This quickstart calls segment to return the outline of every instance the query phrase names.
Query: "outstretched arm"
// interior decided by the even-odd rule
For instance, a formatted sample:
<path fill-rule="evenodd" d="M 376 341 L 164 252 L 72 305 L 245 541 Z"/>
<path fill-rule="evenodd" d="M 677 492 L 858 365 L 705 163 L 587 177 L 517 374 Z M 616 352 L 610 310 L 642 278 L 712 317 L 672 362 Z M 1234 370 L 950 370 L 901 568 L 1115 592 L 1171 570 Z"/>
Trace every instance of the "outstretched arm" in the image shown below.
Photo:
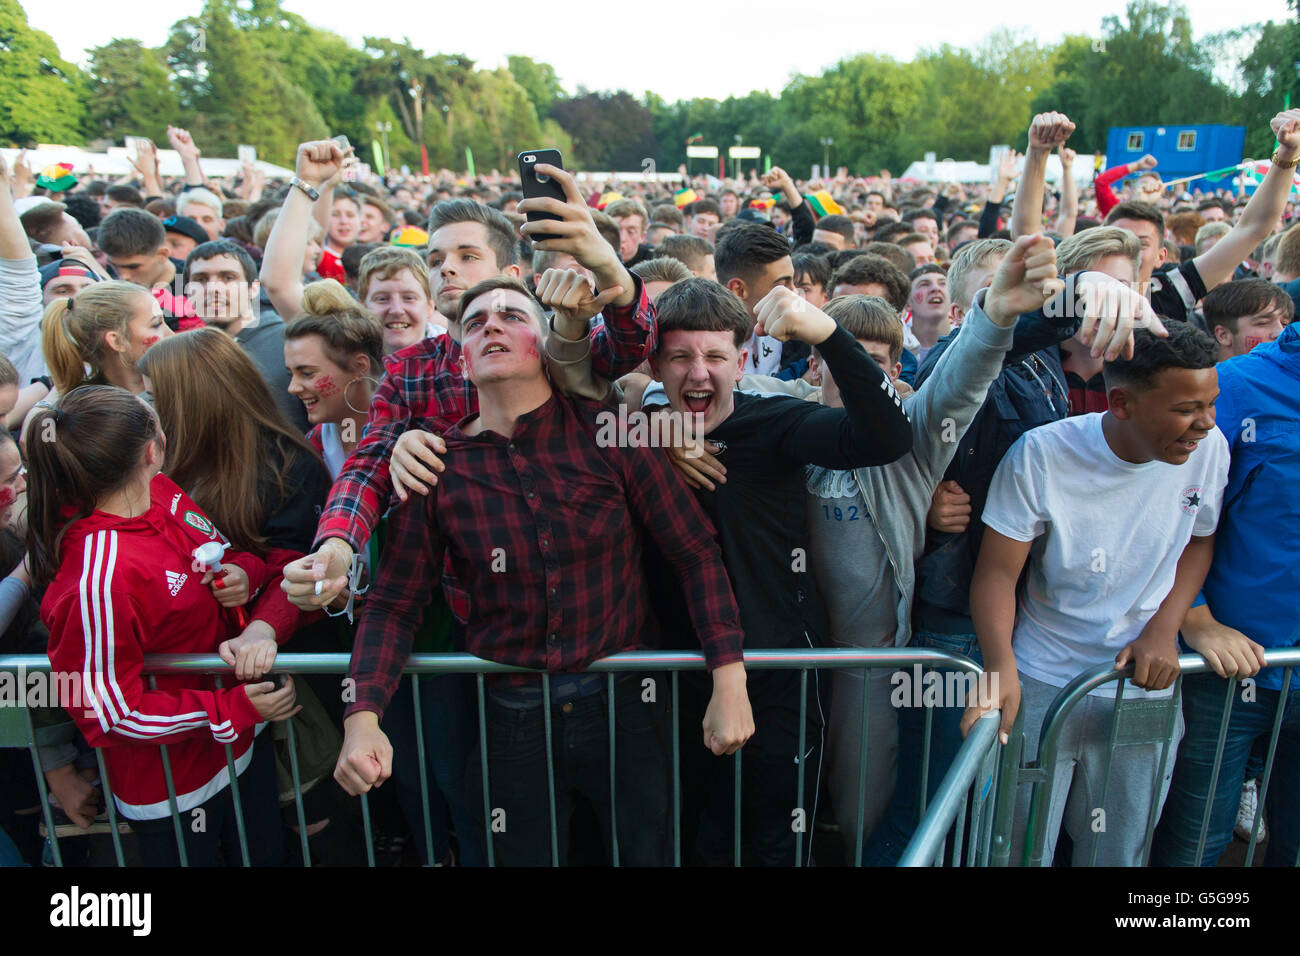
<path fill-rule="evenodd" d="M 1264 180 L 1251 198 L 1238 223 L 1210 249 L 1193 260 L 1207 291 L 1229 280 L 1237 266 L 1250 255 L 1251 251 L 1273 231 L 1284 209 L 1294 181 L 1295 167 L 1282 168 L 1282 164 L 1290 163 L 1300 156 L 1300 108 L 1278 113 L 1272 121 L 1272 127 L 1279 142 L 1276 158 Z"/>

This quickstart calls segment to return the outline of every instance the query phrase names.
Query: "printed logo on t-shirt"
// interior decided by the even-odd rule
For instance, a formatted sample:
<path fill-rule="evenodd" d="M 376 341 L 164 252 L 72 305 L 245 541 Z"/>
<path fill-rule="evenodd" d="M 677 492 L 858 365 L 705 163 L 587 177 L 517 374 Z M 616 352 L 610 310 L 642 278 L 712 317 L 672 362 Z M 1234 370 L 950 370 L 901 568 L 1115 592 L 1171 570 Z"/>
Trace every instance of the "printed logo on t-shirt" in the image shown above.
<path fill-rule="evenodd" d="M 172 597 L 176 597 L 188 578 L 188 574 L 181 572 L 176 572 L 169 570 L 165 572 L 167 586 Z"/>
<path fill-rule="evenodd" d="M 854 472 L 850 470 L 834 470 L 810 465 L 805 472 L 805 486 L 810 494 L 822 499 L 858 498 L 859 488 Z"/>
<path fill-rule="evenodd" d="M 1183 490 L 1181 496 L 1180 503 L 1182 511 L 1186 514 L 1194 516 L 1197 512 L 1202 501 L 1200 493 L 1200 486 L 1190 486 Z"/>
<path fill-rule="evenodd" d="M 182 496 L 182 494 L 178 492 L 172 499 L 170 507 L 170 514 L 175 515 Z"/>
<path fill-rule="evenodd" d="M 213 531 L 212 525 L 201 515 L 193 511 L 187 511 L 184 515 L 184 521 L 188 524 L 207 535 L 212 535 Z"/>

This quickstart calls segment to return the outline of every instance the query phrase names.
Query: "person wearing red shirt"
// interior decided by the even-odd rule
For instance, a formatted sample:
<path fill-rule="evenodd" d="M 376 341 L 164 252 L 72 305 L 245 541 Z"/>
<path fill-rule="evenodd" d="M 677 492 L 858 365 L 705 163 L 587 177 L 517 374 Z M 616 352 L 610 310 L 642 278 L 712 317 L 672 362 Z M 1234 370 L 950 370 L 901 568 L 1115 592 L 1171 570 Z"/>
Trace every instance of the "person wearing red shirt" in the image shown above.
<path fill-rule="evenodd" d="M 435 479 L 445 447 L 439 435 L 478 408 L 476 387 L 461 371 L 460 325 L 452 320 L 448 334 L 428 339 L 386 357 L 387 372 L 374 395 L 360 443 L 337 478 L 318 525 L 314 553 L 286 566 L 283 587 L 297 605 L 312 610 L 341 599 L 354 555 L 360 551 L 395 494 L 403 500 L 411 489 L 422 493 Z M 569 254 L 592 273 L 599 291 L 620 290 L 602 310 L 603 321 L 591 333 L 591 361 L 594 374 L 612 381 L 633 370 L 650 356 L 655 346 L 654 312 L 640 280 L 629 273 L 619 260 L 617 251 L 601 236 L 573 178 L 565 170 L 540 163 L 538 173 L 551 176 L 566 190 L 566 202 L 545 198 L 523 200 L 519 212 L 549 212 L 562 218 L 525 223 L 520 229 L 525 236 L 538 232 L 561 236 L 534 243 L 537 250 Z M 464 289 L 493 276 L 519 277 L 515 228 L 498 212 L 469 200 L 449 200 L 436 204 L 431 221 L 429 255 L 436 310 L 445 317 L 455 317 Z M 344 158 L 336 143 L 328 142 L 300 146 L 297 175 L 308 183 L 323 183 L 335 174 Z M 447 594 L 456 609 L 458 596 Z"/>
<path fill-rule="evenodd" d="M 52 668 L 80 699 L 61 701 L 91 746 L 101 747 L 117 807 L 137 834 L 142 860 L 149 865 L 174 864 L 179 857 L 160 745 L 166 745 L 189 864 L 208 865 L 239 860 L 228 755 L 240 780 L 240 798 L 252 861 L 266 865 L 279 863 L 283 851 L 270 739 L 255 744 L 255 733 L 266 721 L 286 719 L 296 712 L 292 679 L 278 690 L 273 682 L 216 687 L 213 677 L 195 674 L 157 676 L 155 685 L 141 673 L 146 653 L 224 653 L 238 629 L 230 609 L 245 603 L 269 580 L 267 564 L 249 553 L 227 552 L 219 583 L 195 561 L 194 549 L 223 537 L 198 507 L 174 482 L 159 473 L 166 441 L 152 409 L 127 391 L 107 386 L 87 386 L 75 390 L 32 420 L 33 435 L 52 435 L 54 439 L 30 442 L 28 546 L 36 585 L 48 585 L 41 608 Z M 205 827 L 187 825 L 195 811 L 202 811 Z"/>

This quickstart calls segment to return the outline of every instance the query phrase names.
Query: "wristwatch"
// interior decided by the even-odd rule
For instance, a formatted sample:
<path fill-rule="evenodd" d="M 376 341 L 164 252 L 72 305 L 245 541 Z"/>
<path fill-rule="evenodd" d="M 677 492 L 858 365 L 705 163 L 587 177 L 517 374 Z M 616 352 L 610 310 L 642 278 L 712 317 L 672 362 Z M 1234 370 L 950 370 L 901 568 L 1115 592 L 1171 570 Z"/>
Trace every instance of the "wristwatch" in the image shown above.
<path fill-rule="evenodd" d="M 296 176 L 290 179 L 290 186 L 297 188 L 307 195 L 313 201 L 318 200 L 320 195 L 318 190 Z"/>
<path fill-rule="evenodd" d="M 1271 161 L 1273 165 L 1281 169 L 1294 169 L 1300 162 L 1300 154 L 1290 161 L 1285 161 L 1278 159 L 1282 149 L 1278 146 L 1273 155 Z"/>

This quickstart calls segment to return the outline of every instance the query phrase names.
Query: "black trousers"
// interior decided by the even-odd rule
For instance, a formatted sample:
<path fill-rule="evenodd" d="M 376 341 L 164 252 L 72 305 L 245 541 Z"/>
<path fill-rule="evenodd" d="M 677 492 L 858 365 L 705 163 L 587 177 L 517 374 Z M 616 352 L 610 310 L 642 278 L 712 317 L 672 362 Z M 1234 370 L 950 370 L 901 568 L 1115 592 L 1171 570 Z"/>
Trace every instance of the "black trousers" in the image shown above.
<path fill-rule="evenodd" d="M 255 741 L 251 760 L 238 780 L 243 815 L 251 864 L 255 866 L 279 866 L 285 862 L 283 827 L 279 810 L 272 732 L 268 726 Z M 228 786 L 197 808 L 180 814 L 188 865 L 196 867 L 242 866 L 232 789 Z M 174 825 L 171 817 L 157 820 L 128 821 L 136 835 L 142 866 L 175 867 L 180 865 Z"/>
<path fill-rule="evenodd" d="M 809 861 L 824 746 L 824 710 L 829 704 L 829 675 L 808 671 L 804 736 L 800 741 L 800 678 L 798 672 L 751 672 L 747 679 L 756 732 L 741 751 L 741 863 L 745 866 L 793 866 L 801 855 L 804 865 Z M 727 866 L 735 857 L 735 757 L 717 757 L 703 747 L 702 723 L 712 690 L 711 679 L 699 673 L 681 674 L 681 718 L 679 723 L 683 800 L 683 861 Z M 801 760 L 804 768 L 803 791 L 798 787 L 798 772 Z M 802 854 L 797 850 L 802 832 Z"/>
<path fill-rule="evenodd" d="M 655 674 L 650 694 L 642 685 L 643 674 L 616 682 L 613 702 L 615 757 L 611 776 L 609 738 L 609 698 L 606 688 L 570 702 L 550 704 L 555 795 L 556 849 L 560 865 L 568 864 L 571 821 L 575 809 L 584 799 L 596 811 L 607 861 L 612 863 L 613 833 L 617 829 L 620 866 L 657 866 L 670 864 L 669 826 L 671 776 L 667 753 L 665 678 Z M 527 707 L 509 706 L 489 695 L 485 706 L 489 780 L 488 825 L 496 866 L 550 866 L 552 855 L 543 704 Z M 481 752 L 476 742 L 467 770 L 470 810 L 483 833 L 484 810 Z"/>

